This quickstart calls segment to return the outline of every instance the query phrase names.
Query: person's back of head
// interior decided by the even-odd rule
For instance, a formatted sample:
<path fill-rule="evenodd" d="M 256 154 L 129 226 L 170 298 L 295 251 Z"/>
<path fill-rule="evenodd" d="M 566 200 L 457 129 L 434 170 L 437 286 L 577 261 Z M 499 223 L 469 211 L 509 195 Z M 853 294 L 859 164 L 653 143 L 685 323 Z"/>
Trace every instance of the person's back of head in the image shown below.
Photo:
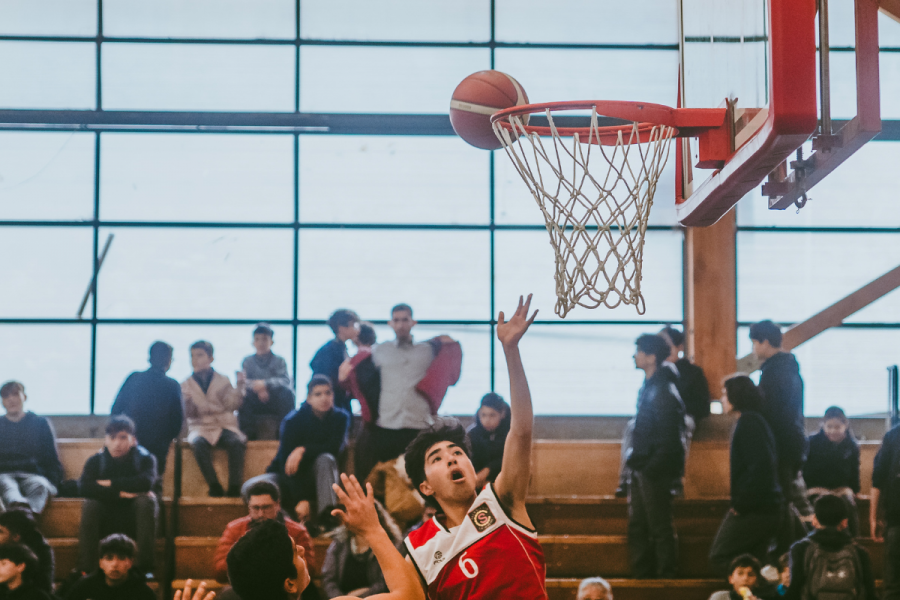
<path fill-rule="evenodd" d="M 9 542 L 20 542 L 30 546 L 44 539 L 38 528 L 33 514 L 29 509 L 21 508 L 14 508 L 0 514 L 0 526 L 8 532 L 8 539 L 4 539 L 0 538 L 0 543 Z"/>
<path fill-rule="evenodd" d="M 366 322 L 361 322 L 359 326 L 358 343 L 362 346 L 373 346 L 377 341 L 376 332 L 372 323 Z"/>
<path fill-rule="evenodd" d="M 671 343 L 673 347 L 678 348 L 683 346 L 685 342 L 685 337 L 683 332 L 669 325 L 668 325 L 660 331 L 660 335 L 667 339 Z"/>
<path fill-rule="evenodd" d="M 613 594 L 610 584 L 604 579 L 600 577 L 590 577 L 582 580 L 579 585 L 577 593 L 576 600 L 613 600 Z"/>
<path fill-rule="evenodd" d="M 814 507 L 815 522 L 819 528 L 829 528 L 846 529 L 848 525 L 849 513 L 848 504 L 844 499 L 833 494 L 824 494 L 816 500 Z"/>
<path fill-rule="evenodd" d="M 729 377 L 724 381 L 725 395 L 727 400 L 734 410 L 741 412 L 750 411 L 760 411 L 762 404 L 762 394 L 749 376 L 742 374 L 737 374 Z"/>
<path fill-rule="evenodd" d="M 249 529 L 230 550 L 226 559 L 229 580 L 234 590 L 242 600 L 289 600 L 296 598 L 309 581 L 308 573 L 299 573 L 295 557 L 296 549 L 285 525 L 273 520 L 266 520 Z"/>
<path fill-rule="evenodd" d="M 768 342 L 772 348 L 779 348 L 782 346 L 783 336 L 780 327 L 770 320 L 764 320 L 753 324 L 750 328 L 749 335 L 750 339 L 759 342 Z"/>
<path fill-rule="evenodd" d="M 149 362 L 152 367 L 159 369 L 168 370 L 171 364 L 173 355 L 173 346 L 161 341 L 156 341 L 150 346 L 149 353 Z"/>
<path fill-rule="evenodd" d="M 335 335 L 337 335 L 340 327 L 347 327 L 354 323 L 359 322 L 359 317 L 355 311 L 348 309 L 338 309 L 332 313 L 327 322 Z"/>

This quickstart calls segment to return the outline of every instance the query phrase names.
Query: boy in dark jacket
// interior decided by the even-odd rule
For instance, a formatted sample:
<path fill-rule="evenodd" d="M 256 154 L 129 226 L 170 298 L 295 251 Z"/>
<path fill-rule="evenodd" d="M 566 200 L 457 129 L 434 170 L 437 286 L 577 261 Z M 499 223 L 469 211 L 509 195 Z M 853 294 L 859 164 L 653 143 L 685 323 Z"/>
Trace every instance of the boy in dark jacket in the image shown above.
<path fill-rule="evenodd" d="M 136 551 L 136 545 L 130 538 L 122 534 L 113 534 L 103 539 L 100 543 L 99 569 L 77 582 L 67 596 L 65 600 L 155 600 L 156 596 L 147 584 L 144 575 L 133 568 Z"/>
<path fill-rule="evenodd" d="M 34 583 L 37 569 L 37 559 L 33 552 L 24 544 L 14 543 L 0 544 L 0 597 L 4 600 L 52 600 L 52 596 Z"/>
<path fill-rule="evenodd" d="M 672 512 L 673 489 L 684 473 L 684 449 L 682 443 L 684 427 L 684 407 L 676 389 L 674 371 L 661 366 L 670 353 L 669 344 L 657 335 L 641 335 L 636 342 L 637 350 L 634 357 L 636 367 L 645 371 L 646 378 L 639 394 L 631 452 L 626 464 L 630 468 L 628 541 L 633 575 L 638 578 L 675 578 L 677 566 L 677 541 Z"/>
<path fill-rule="evenodd" d="M 467 435 L 472 451 L 472 463 L 477 475 L 476 489 L 481 489 L 486 483 L 495 481 L 501 469 L 505 442 L 509 432 L 511 419 L 510 407 L 498 394 L 491 392 L 483 396 L 474 423 L 467 431 Z"/>
<path fill-rule="evenodd" d="M 307 399 L 299 409 L 289 414 L 282 423 L 279 448 L 266 473 L 248 480 L 242 488 L 242 496 L 246 499 L 248 490 L 256 481 L 267 480 L 276 484 L 282 492 L 282 505 L 287 511 L 295 513 L 301 523 L 312 515 L 322 515 L 323 523 L 330 523 L 330 512 L 337 501 L 331 484 L 339 483 L 337 461 L 346 444 L 351 416 L 345 411 L 334 406 L 333 388 L 329 379 L 322 375 L 315 375 L 309 383 Z M 310 502 L 316 499 L 316 512 L 312 514 Z"/>
<path fill-rule="evenodd" d="M 874 460 L 872 489 L 870 493 L 870 522 L 872 537 L 879 541 L 883 539 L 885 559 L 884 568 L 884 593 L 883 600 L 900 600 L 900 425 L 896 425 L 886 435 Z M 883 507 L 884 521 L 878 519 L 879 504 Z"/>
<path fill-rule="evenodd" d="M 350 413 L 351 409 L 350 395 L 338 384 L 340 367 L 349 356 L 346 346 L 348 340 L 354 341 L 358 339 L 359 331 L 359 317 L 354 311 L 347 309 L 338 309 L 329 318 L 327 322 L 335 337 L 322 346 L 316 353 L 310 363 L 310 367 L 314 375 L 319 374 L 327 376 L 335 387 L 334 394 L 334 402 L 335 406 Z"/>
<path fill-rule="evenodd" d="M 98 564 L 99 541 L 102 535 L 135 531 L 138 548 L 137 567 L 144 573 L 150 573 L 153 567 L 155 534 L 158 514 L 157 498 L 152 490 L 157 478 L 156 458 L 136 442 L 134 421 L 124 416 L 114 416 L 107 425 L 104 449 L 87 460 L 79 484 L 81 494 L 86 499 L 83 505 L 79 536 L 79 569 L 83 572 L 92 572 Z"/>
<path fill-rule="evenodd" d="M 748 553 L 761 562 L 765 561 L 780 523 L 783 504 L 782 492 L 778 482 L 776 449 L 772 433 L 764 418 L 758 412 L 761 401 L 760 393 L 749 377 L 740 374 L 725 381 L 722 400 L 727 412 L 740 414 L 732 436 L 730 455 L 731 506 L 717 533 L 710 550 L 710 563 L 714 570 L 724 574 L 726 568 L 733 570 L 729 564 L 737 556 Z"/>
<path fill-rule="evenodd" d="M 804 385 L 799 370 L 799 365 L 794 355 L 782 349 L 783 337 L 779 326 L 767 320 L 753 324 L 750 329 L 750 337 L 755 357 L 762 362 L 759 384 L 763 402 L 760 412 L 768 423 L 774 436 L 778 455 L 779 481 L 786 500 L 785 526 L 781 528 L 777 550 L 779 554 L 787 551 L 791 544 L 805 536 L 812 513 L 812 508 L 806 496 L 806 488 L 801 472 L 807 454 L 808 442 L 806 435 L 803 408 Z"/>
<path fill-rule="evenodd" d="M 819 432 L 810 437 L 808 457 L 803 470 L 803 476 L 811 499 L 827 493 L 832 493 L 843 498 L 848 503 L 849 515 L 849 532 L 852 537 L 859 536 L 859 517 L 855 499 L 860 490 L 860 451 L 859 446 L 849 429 L 849 421 L 842 409 L 833 405 L 825 411 L 822 427 Z"/>
<path fill-rule="evenodd" d="M 157 341 L 151 345 L 149 352 L 150 368 L 145 371 L 131 373 L 123 384 L 111 409 L 111 415 L 125 414 L 135 422 L 138 443 L 152 453 L 156 459 L 160 479 L 165 471 L 168 450 L 172 442 L 181 432 L 184 419 L 181 386 L 176 380 L 166 375 L 172 364 L 173 348 L 165 342 Z"/>
<path fill-rule="evenodd" d="M 58 455 L 54 433 L 48 420 L 24 409 L 26 398 L 24 385 L 16 381 L 10 381 L 0 386 L 0 398 L 6 413 L 0 420 L 0 511 L 16 506 L 25 506 L 38 515 L 44 508 L 50 496 L 57 493 L 56 488 L 62 480 L 63 470 Z"/>
<path fill-rule="evenodd" d="M 790 584 L 784 598 L 788 600 L 798 600 L 802 598 L 849 597 L 854 591 L 858 600 L 876 600 L 874 577 L 868 551 L 854 543 L 848 532 L 848 509 L 843 499 L 827 493 L 816 501 L 813 523 L 816 529 L 805 539 L 794 544 L 791 549 L 791 565 Z"/>

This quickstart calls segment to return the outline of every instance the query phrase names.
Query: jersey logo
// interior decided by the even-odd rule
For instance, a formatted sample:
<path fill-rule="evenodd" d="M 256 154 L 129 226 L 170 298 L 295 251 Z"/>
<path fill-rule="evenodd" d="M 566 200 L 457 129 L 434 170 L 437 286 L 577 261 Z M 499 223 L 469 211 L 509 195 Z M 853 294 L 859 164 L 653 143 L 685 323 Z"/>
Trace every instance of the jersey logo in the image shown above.
<path fill-rule="evenodd" d="M 435 565 L 444 560 L 444 559 L 443 555 L 441 551 L 436 551 L 434 554 L 434 558 L 433 565 Z"/>
<path fill-rule="evenodd" d="M 487 503 L 482 503 L 468 514 L 468 515 L 476 529 L 480 534 L 496 523 L 496 519 L 492 513 Z"/>

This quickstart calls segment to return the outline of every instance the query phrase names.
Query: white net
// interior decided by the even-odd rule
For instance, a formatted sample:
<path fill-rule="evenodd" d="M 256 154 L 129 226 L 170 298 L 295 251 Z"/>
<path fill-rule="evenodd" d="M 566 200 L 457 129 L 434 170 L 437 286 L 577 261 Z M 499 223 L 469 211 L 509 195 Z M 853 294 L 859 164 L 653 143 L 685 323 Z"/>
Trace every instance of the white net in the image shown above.
<path fill-rule="evenodd" d="M 545 110 L 552 137 L 544 137 L 528 132 L 521 116 L 509 116 L 507 129 L 498 120 L 493 126 L 507 153 L 542 211 L 555 253 L 556 313 L 562 318 L 578 305 L 592 309 L 603 305 L 613 309 L 621 304 L 634 305 L 639 315 L 645 313 L 645 304 L 641 292 L 641 273 L 644 237 L 657 183 L 668 158 L 671 140 L 676 133 L 673 128 L 661 125 L 640 129 L 638 122 L 619 131 L 614 144 L 602 145 L 596 143 L 602 136 L 595 107 L 590 119 L 590 134 L 584 139 L 576 133 L 572 137 L 560 135 L 550 109 Z"/>

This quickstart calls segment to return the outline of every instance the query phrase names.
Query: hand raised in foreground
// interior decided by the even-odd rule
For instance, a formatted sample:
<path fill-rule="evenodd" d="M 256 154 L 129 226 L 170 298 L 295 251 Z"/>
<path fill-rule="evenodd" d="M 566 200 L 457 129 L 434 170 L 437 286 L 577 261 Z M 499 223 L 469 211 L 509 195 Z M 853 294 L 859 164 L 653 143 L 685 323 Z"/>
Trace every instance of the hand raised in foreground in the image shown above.
<path fill-rule="evenodd" d="M 377 533 L 382 530 L 374 503 L 374 494 L 371 484 L 367 483 L 365 493 L 354 475 L 341 474 L 343 489 L 335 483 L 333 487 L 340 503 L 344 506 L 344 510 L 334 509 L 331 514 L 340 518 L 345 525 L 353 532 L 364 537 Z"/>
<path fill-rule="evenodd" d="M 193 596 L 191 594 L 193 582 L 190 578 L 185 583 L 184 591 L 180 590 L 175 592 L 173 600 L 213 600 L 216 595 L 214 591 L 206 592 L 206 582 L 201 582 Z"/>
<path fill-rule="evenodd" d="M 518 307 L 512 316 L 509 321 L 505 321 L 504 311 L 499 313 L 497 328 L 497 337 L 504 347 L 512 347 L 516 346 L 521 338 L 535 319 L 538 312 L 537 309 L 529 320 L 528 315 L 533 294 L 529 294 L 525 303 L 520 295 Z"/>

